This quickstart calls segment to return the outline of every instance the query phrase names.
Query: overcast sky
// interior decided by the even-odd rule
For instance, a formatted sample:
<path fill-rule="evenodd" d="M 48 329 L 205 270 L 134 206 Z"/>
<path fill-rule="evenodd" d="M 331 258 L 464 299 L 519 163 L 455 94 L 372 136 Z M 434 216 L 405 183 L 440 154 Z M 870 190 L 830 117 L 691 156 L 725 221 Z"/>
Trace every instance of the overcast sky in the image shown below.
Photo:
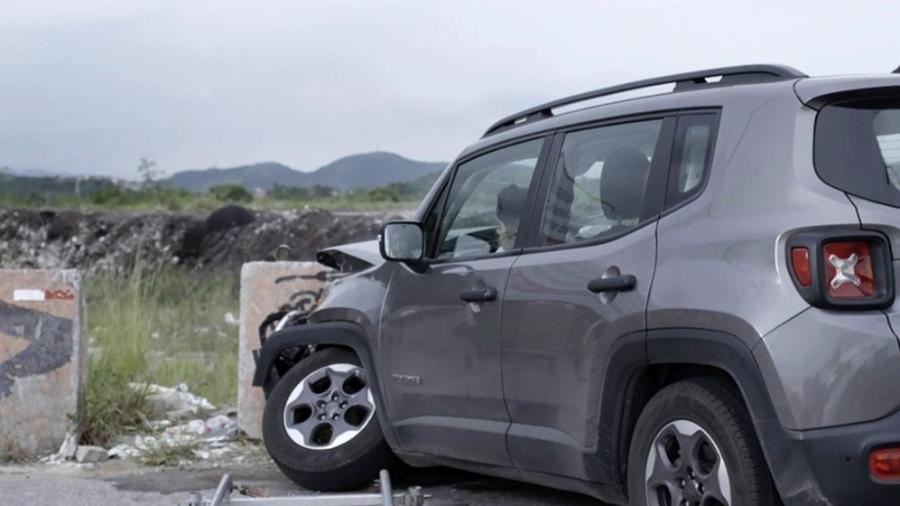
<path fill-rule="evenodd" d="M 759 62 L 788 63 L 812 75 L 889 71 L 900 65 L 899 3 L 855 1 L 546 1 L 262 1 L 196 0 L 0 1 L 0 166 L 134 177 L 138 157 L 151 156 L 165 172 L 275 160 L 301 170 L 311 170 L 343 155 L 385 149 L 411 158 L 432 161 L 448 161 L 499 117 L 553 98 L 619 82 L 706 67 Z"/>

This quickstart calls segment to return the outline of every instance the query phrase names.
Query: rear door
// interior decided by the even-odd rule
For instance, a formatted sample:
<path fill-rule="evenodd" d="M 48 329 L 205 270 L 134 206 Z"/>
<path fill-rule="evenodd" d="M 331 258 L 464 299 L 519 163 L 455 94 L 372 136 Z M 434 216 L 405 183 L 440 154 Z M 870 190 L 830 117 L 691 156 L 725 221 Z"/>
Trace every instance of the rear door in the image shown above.
<path fill-rule="evenodd" d="M 598 411 L 605 388 L 625 389 L 626 385 L 604 386 L 603 380 L 610 349 L 623 339 L 633 339 L 640 354 L 646 326 L 645 312 L 656 259 L 655 221 L 663 204 L 675 117 L 657 116 L 561 133 L 546 167 L 545 192 L 539 197 L 530 244 L 512 266 L 503 306 L 503 385 L 511 420 L 508 441 L 511 458 L 518 468 L 607 483 L 615 476 L 608 453 L 614 433 Z"/>
<path fill-rule="evenodd" d="M 500 148 L 461 162 L 440 204 L 424 220 L 431 258 L 421 269 L 398 263 L 391 279 L 383 309 L 381 331 L 381 373 L 388 400 L 387 407 L 404 451 L 511 467 L 505 438 L 509 423 L 501 387 L 501 305 L 510 269 L 523 239 L 517 233 L 533 187 L 546 139 L 540 137 Z"/>

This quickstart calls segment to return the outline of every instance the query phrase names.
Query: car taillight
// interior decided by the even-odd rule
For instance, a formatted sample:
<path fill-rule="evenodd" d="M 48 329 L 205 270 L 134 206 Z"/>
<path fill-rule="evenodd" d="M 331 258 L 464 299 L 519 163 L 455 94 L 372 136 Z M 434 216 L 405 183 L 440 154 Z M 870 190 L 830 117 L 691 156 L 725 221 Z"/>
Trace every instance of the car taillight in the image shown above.
<path fill-rule="evenodd" d="M 865 309 L 886 307 L 893 303 L 894 295 L 893 266 L 889 243 L 881 234 L 842 227 L 824 227 L 819 229 L 803 230 L 790 235 L 787 241 L 788 260 L 793 281 L 800 294 L 813 306 L 832 309 Z"/>
<path fill-rule="evenodd" d="M 875 479 L 881 481 L 893 481 L 900 480 L 900 448 L 884 448 L 871 452 L 869 460 L 869 465 L 870 475 Z"/>
<path fill-rule="evenodd" d="M 876 290 L 870 244 L 866 241 L 847 241 L 824 244 L 825 276 L 829 296 L 839 299 L 860 299 L 874 296 Z"/>
<path fill-rule="evenodd" d="M 791 259 L 793 271 L 798 283 L 805 287 L 811 286 L 812 282 L 812 269 L 810 264 L 809 249 L 802 247 L 796 247 L 791 250 Z"/>

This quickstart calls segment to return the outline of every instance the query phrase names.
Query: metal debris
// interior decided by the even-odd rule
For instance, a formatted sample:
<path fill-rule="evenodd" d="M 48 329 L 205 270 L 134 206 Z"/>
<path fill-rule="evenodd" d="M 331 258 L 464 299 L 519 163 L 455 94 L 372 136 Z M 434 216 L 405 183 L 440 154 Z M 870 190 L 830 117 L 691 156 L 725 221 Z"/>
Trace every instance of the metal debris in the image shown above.
<path fill-rule="evenodd" d="M 230 475 L 226 473 L 222 478 L 211 500 L 206 502 L 199 493 L 193 495 L 187 506 L 221 506 L 235 504 L 245 504 L 257 506 L 421 506 L 425 505 L 427 497 L 422 491 L 420 487 L 411 487 L 405 492 L 394 494 L 388 470 L 381 470 L 379 479 L 380 493 L 347 493 L 273 497 L 264 496 L 264 492 L 244 487 L 235 486 Z M 234 491 L 241 493 L 244 497 L 231 497 Z"/>

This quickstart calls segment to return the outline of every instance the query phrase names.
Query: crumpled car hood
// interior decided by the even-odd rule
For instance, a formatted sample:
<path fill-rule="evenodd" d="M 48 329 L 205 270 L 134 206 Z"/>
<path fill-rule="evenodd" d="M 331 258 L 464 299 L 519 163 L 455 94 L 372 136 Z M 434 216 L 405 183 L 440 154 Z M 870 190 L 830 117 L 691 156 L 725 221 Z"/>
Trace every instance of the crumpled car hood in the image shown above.
<path fill-rule="evenodd" d="M 343 273 L 352 273 L 383 264 L 384 260 L 380 253 L 378 240 L 367 241 L 340 245 L 325 248 L 319 251 L 316 258 L 319 263 Z"/>

